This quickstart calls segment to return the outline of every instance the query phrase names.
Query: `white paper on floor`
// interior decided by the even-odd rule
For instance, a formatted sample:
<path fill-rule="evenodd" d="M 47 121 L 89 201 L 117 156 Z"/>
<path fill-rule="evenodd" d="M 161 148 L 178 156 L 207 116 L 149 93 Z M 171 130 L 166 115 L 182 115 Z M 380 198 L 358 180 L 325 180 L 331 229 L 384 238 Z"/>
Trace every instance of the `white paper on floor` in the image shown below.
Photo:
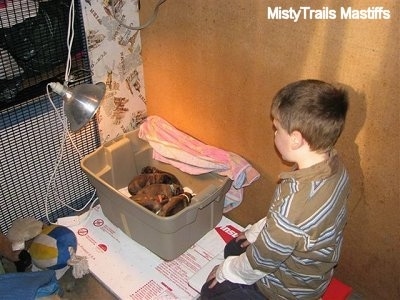
<path fill-rule="evenodd" d="M 227 241 L 236 236 L 244 228 L 223 216 L 219 224 L 179 257 L 171 261 L 164 261 L 147 249 L 131 239 L 105 217 L 99 204 L 98 205 L 90 211 L 79 217 L 80 223 L 76 225 L 65 224 L 75 233 L 78 241 L 77 255 L 88 257 L 90 272 L 108 289 L 120 299 L 135 299 L 139 300 L 160 299 L 196 299 L 199 295 L 198 290 L 205 281 L 208 274 L 208 269 L 213 267 L 208 263 L 220 256 Z M 63 218 L 59 218 L 58 224 L 63 225 Z"/>

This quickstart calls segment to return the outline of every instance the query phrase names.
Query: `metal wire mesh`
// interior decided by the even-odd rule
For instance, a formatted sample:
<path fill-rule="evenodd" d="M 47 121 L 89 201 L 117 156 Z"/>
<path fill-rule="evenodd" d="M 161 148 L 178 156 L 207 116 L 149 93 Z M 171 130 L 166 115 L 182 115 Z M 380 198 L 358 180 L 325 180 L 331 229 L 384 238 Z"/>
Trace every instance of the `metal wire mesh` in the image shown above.
<path fill-rule="evenodd" d="M 58 159 L 63 135 L 62 124 L 47 97 L 45 87 L 48 82 L 58 79 L 63 80 L 66 56 L 63 51 L 54 50 L 40 53 L 34 57 L 37 62 L 43 61 L 55 54 L 60 61 L 51 67 L 46 66 L 39 72 L 29 70 L 26 65 L 23 73 L 24 89 L 15 94 L 11 101 L 1 102 L 0 121 L 0 181 L 1 185 L 0 202 L 0 224 L 2 232 L 6 233 L 15 219 L 30 216 L 46 222 L 45 213 L 45 200 L 47 199 L 49 216 L 52 222 L 62 216 L 70 215 L 72 211 L 65 204 L 75 208 L 80 208 L 92 197 L 93 189 L 80 167 L 80 157 L 68 139 L 65 144 L 62 159 L 59 164 L 54 183 L 48 193 L 48 185 Z M 75 2 L 77 26 L 75 37 L 74 56 L 71 73 L 75 70 L 89 69 L 89 63 L 79 2 Z M 94 119 L 83 129 L 77 133 L 72 134 L 72 138 L 83 156 L 89 153 L 100 145 L 97 123 Z M 65 31 L 60 30 L 55 37 L 56 31 L 52 31 L 53 43 L 57 44 L 53 49 L 63 48 L 66 43 Z M 60 0 L 47 1 L 49 7 L 60 4 L 63 9 L 68 8 L 65 2 Z M 53 100 L 59 111 L 63 108 L 61 97 L 53 95 Z M 91 82 L 90 76 L 77 81 L 76 84 Z M 24 0 L 10 2 L 16 5 Z M 4 13 L 1 17 L 2 27 L 4 22 Z M 30 14 L 27 9 L 20 12 Z M 48 41 L 44 36 L 43 45 Z M 58 28 L 65 26 L 57 23 Z M 4 39 L 4 31 L 0 36 Z M 41 39 L 38 34 L 35 39 Z M 35 66 L 35 61 L 29 63 Z M 62 22 L 69 22 L 66 18 Z M 12 13 L 8 13 L 9 19 Z"/>
<path fill-rule="evenodd" d="M 67 39 L 70 0 L 51 0 L 47 1 L 25 0 L 15 0 L 13 1 L 0 1 L 0 108 L 5 108 L 42 95 L 46 84 L 51 81 L 63 81 L 66 59 L 68 54 Z M 83 24 L 81 16 L 76 16 L 74 24 L 76 34 L 71 52 L 73 58 L 79 65 L 83 52 L 84 35 Z M 80 15 L 80 1 L 75 0 L 75 7 Z"/>

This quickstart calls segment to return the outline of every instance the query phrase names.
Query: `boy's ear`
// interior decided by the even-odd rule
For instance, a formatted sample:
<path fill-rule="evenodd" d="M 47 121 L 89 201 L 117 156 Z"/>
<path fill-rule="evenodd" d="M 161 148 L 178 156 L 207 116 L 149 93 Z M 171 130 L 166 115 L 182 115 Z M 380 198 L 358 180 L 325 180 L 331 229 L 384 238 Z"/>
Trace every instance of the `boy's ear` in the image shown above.
<path fill-rule="evenodd" d="M 304 145 L 305 141 L 302 136 L 302 134 L 298 131 L 293 131 L 290 135 L 290 142 L 292 150 L 296 150 L 300 148 L 300 147 Z"/>

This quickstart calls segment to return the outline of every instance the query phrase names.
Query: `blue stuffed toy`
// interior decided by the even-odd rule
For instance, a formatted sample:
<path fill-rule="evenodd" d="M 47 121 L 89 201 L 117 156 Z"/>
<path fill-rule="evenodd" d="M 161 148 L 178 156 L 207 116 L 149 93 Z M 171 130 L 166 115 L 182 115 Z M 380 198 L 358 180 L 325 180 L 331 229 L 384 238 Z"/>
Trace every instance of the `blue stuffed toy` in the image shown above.
<path fill-rule="evenodd" d="M 73 266 L 73 276 L 76 278 L 80 278 L 89 272 L 87 259 L 84 257 L 76 256 L 77 244 L 77 240 L 75 234 L 68 227 L 57 225 L 50 225 L 45 227 L 39 235 L 35 237 L 30 247 L 29 252 L 32 258 L 33 265 L 42 270 L 56 270 L 58 280 L 62 276 L 69 267 L 69 266 Z"/>

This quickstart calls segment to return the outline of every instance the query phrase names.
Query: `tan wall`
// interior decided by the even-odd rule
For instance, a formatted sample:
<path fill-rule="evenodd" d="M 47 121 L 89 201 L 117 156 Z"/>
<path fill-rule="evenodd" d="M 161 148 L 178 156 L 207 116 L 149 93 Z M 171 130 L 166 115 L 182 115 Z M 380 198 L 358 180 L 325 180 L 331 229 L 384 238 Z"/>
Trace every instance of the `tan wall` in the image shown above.
<path fill-rule="evenodd" d="M 156 23 L 141 32 L 148 114 L 161 116 L 178 128 L 207 143 L 239 154 L 248 160 L 262 175 L 261 179 L 246 189 L 244 202 L 227 216 L 244 226 L 264 216 L 270 201 L 278 173 L 288 168 L 280 160 L 274 149 L 272 128 L 268 113 L 271 99 L 278 89 L 289 82 L 304 78 L 316 78 L 347 86 L 350 92 L 351 104 L 346 128 L 337 146 L 344 159 L 352 178 L 352 193 L 349 200 L 349 218 L 341 260 L 335 275 L 366 295 L 366 299 L 399 299 L 400 248 L 399 185 L 399 97 L 398 90 L 399 56 L 399 2 L 387 0 L 324 1 L 325 6 L 339 11 L 338 2 L 345 6 L 362 9 L 372 6 L 382 6 L 391 11 L 392 20 L 301 20 L 297 22 L 266 19 L 267 6 L 285 5 L 298 7 L 301 1 L 219 0 L 168 0 L 162 5 Z M 141 20 L 146 21 L 156 1 L 142 1 Z M 302 1 L 316 10 L 322 7 L 321 1 Z"/>

